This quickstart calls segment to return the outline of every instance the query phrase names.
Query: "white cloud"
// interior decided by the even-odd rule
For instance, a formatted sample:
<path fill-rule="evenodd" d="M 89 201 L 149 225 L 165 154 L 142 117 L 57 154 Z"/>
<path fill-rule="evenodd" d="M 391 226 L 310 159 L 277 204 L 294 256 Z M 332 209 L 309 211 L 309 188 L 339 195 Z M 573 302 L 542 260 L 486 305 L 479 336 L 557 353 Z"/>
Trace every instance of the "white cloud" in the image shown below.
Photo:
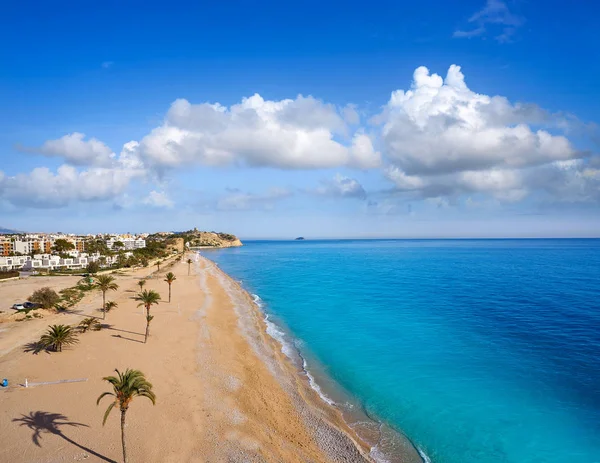
<path fill-rule="evenodd" d="M 344 198 L 351 198 L 366 199 L 367 195 L 366 191 L 358 180 L 344 176 L 344 175 L 337 173 L 331 180 L 321 181 L 322 185 L 314 190 L 315 194 L 326 196 Z"/>
<path fill-rule="evenodd" d="M 169 209 L 174 207 L 174 203 L 167 195 L 164 191 L 158 191 L 154 190 L 149 193 L 149 195 L 144 199 L 143 203 L 157 208 L 165 208 Z"/>
<path fill-rule="evenodd" d="M 229 189 L 227 194 L 218 199 L 216 209 L 227 211 L 235 211 L 255 209 L 272 209 L 276 202 L 292 196 L 292 192 L 288 189 L 275 187 L 262 194 L 257 194 L 245 192 L 238 189 Z"/>
<path fill-rule="evenodd" d="M 369 139 L 363 134 L 355 134 L 349 147 L 337 140 L 348 136 L 348 127 L 334 106 L 313 98 L 299 96 L 293 100 L 269 101 L 256 94 L 228 108 L 218 104 L 192 104 L 185 100 L 177 100 L 171 105 L 163 125 L 155 129 L 140 142 L 140 151 L 143 159 L 149 164 L 159 168 L 196 164 L 211 166 L 220 166 L 234 164 L 255 167 L 273 167 L 283 169 L 314 169 L 340 166 L 371 167 L 379 164 L 379 153 L 375 152 Z"/>
<path fill-rule="evenodd" d="M 454 205 L 458 197 L 489 198 L 497 202 L 515 202 L 531 197 L 569 201 L 600 201 L 600 160 L 576 149 L 563 133 L 589 132 L 594 129 L 567 115 L 554 115 L 533 104 L 512 103 L 505 97 L 480 94 L 469 89 L 459 66 L 451 65 L 445 79 L 423 67 L 416 68 L 410 90 L 394 90 L 382 111 L 371 119 L 372 126 L 361 128 L 358 108 L 350 104 L 340 108 L 311 97 L 269 101 L 257 94 L 229 107 L 218 104 L 192 104 L 186 100 L 175 100 L 162 123 L 141 140 L 126 143 L 118 156 L 103 142 L 76 132 L 46 142 L 34 150 L 48 156 L 63 158 L 66 163 L 54 171 L 44 167 L 10 177 L 0 171 L 0 199 L 11 204 L 36 207 L 60 207 L 76 201 L 117 200 L 127 195 L 129 186 L 135 179 L 154 180 L 168 174 L 168 168 L 199 166 L 218 166 L 265 167 L 284 170 L 347 167 L 358 169 L 382 169 L 384 176 L 394 184 L 394 191 L 382 191 L 379 195 L 392 194 L 394 200 L 424 198 Z M 216 207 L 223 210 L 267 209 L 293 193 L 283 189 L 273 189 L 262 194 L 233 190 L 218 199 Z M 301 191 L 341 198 L 350 197 L 366 199 L 368 194 L 358 180 L 338 174 L 315 188 Z M 144 198 L 134 198 L 133 203 L 169 208 L 174 202 L 162 191 L 162 181 Z M 473 18 L 492 22 L 490 12 Z"/>
<path fill-rule="evenodd" d="M 135 142 L 126 144 L 119 158 L 115 159 L 110 167 L 91 167 L 82 169 L 66 164 L 61 165 L 55 172 L 46 167 L 37 167 L 30 172 L 9 176 L 0 171 L 0 198 L 15 206 L 40 208 L 55 207 L 62 207 L 77 201 L 90 201 L 111 200 L 126 192 L 133 179 L 146 177 L 146 171 L 136 158 Z"/>
<path fill-rule="evenodd" d="M 501 43 L 505 43 L 510 42 L 517 29 L 525 23 L 524 18 L 510 11 L 506 3 L 501 0 L 487 0 L 483 8 L 475 13 L 469 18 L 468 22 L 475 25 L 475 28 L 468 30 L 457 30 L 453 33 L 453 37 L 458 38 L 470 38 L 484 35 L 490 29 L 496 34 L 494 38 Z"/>
<path fill-rule="evenodd" d="M 75 132 L 70 134 L 65 135 L 59 139 L 46 141 L 40 148 L 27 151 L 37 151 L 46 156 L 63 158 L 67 163 L 78 166 L 85 166 L 89 165 L 102 166 L 110 166 L 114 160 L 115 155 L 109 147 L 102 142 L 94 138 L 88 140 L 84 140 L 86 134 Z"/>
<path fill-rule="evenodd" d="M 341 113 L 346 123 L 353 125 L 358 125 L 360 122 L 360 117 L 355 105 L 349 104 L 342 108 Z"/>
<path fill-rule="evenodd" d="M 101 63 L 102 68 L 107 69 L 111 68 L 114 64 L 114 62 L 112 61 L 105 61 Z"/>
<path fill-rule="evenodd" d="M 502 200 L 516 201 L 524 198 L 529 192 L 535 170 L 550 164 L 554 166 L 583 157 L 584 153 L 576 151 L 567 138 L 542 129 L 532 129 L 531 125 L 553 125 L 552 117 L 534 105 L 511 104 L 505 97 L 477 94 L 468 88 L 459 67 L 452 64 L 445 79 L 436 74 L 430 74 L 427 68 L 421 67 L 415 71 L 411 89 L 394 91 L 384 111 L 374 119 L 382 125 L 382 140 L 386 156 L 391 165 L 385 168 L 385 175 L 402 191 L 411 191 L 426 197 L 461 194 L 467 192 L 483 192 Z"/>
<path fill-rule="evenodd" d="M 445 79 L 423 67 L 416 68 L 411 91 L 396 90 L 392 94 L 385 111 L 382 134 L 387 156 L 408 174 L 430 174 L 454 172 L 466 170 L 481 170 L 496 167 L 520 167 L 576 157 L 577 153 L 566 137 L 554 135 L 544 130 L 534 130 L 524 122 L 523 106 L 512 105 L 504 97 L 492 97 L 473 92 L 466 85 L 459 66 L 451 65 Z"/>

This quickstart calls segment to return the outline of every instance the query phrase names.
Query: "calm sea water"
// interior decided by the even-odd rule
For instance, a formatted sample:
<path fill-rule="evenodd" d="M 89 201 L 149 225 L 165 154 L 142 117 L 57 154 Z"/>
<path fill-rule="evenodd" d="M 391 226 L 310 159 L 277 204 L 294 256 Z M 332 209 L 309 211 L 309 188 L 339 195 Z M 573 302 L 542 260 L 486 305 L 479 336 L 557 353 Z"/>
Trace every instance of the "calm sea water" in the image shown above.
<path fill-rule="evenodd" d="M 436 463 L 600 463 L 600 240 L 392 240 L 368 241 L 249 242 L 242 248 L 203 253 L 265 301 L 265 311 L 289 329 L 306 358 L 317 360 L 327 374 L 371 413 L 404 433 Z"/>

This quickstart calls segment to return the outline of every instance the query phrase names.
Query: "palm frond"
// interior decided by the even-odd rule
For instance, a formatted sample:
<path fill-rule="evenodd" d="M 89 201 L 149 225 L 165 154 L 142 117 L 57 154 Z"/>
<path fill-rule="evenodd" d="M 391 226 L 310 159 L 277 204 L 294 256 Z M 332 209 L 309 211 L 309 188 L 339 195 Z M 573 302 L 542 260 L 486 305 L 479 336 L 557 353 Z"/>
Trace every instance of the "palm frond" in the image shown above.
<path fill-rule="evenodd" d="M 72 327 L 67 325 L 53 325 L 48 327 L 47 331 L 40 339 L 40 345 L 47 349 L 50 349 L 56 351 L 61 351 L 63 346 L 73 345 L 79 341 Z"/>
<path fill-rule="evenodd" d="M 104 426 L 109 415 L 112 410 L 116 404 L 116 401 L 113 401 L 108 407 L 103 417 L 103 423 L 102 421 L 103 426 Z"/>
<path fill-rule="evenodd" d="M 119 286 L 115 282 L 115 278 L 110 275 L 100 275 L 96 277 L 94 285 L 95 287 L 103 292 L 106 292 L 110 290 L 116 291 Z"/>
<path fill-rule="evenodd" d="M 102 378 L 113 386 L 113 392 L 105 392 L 98 397 L 97 404 L 99 404 L 100 400 L 107 395 L 114 396 L 115 400 L 109 406 L 105 413 L 103 425 L 112 409 L 115 405 L 119 405 L 122 410 L 126 410 L 130 402 L 136 397 L 147 397 L 154 405 L 156 401 L 156 397 L 152 389 L 152 384 L 148 382 L 143 373 L 138 370 L 128 369 L 122 373 L 116 369 L 117 376 L 110 376 Z"/>
<path fill-rule="evenodd" d="M 156 291 L 152 290 L 142 290 L 135 298 L 135 300 L 140 302 L 139 306 L 143 305 L 147 307 L 152 306 L 150 305 L 158 304 L 161 299 L 160 295 Z"/>

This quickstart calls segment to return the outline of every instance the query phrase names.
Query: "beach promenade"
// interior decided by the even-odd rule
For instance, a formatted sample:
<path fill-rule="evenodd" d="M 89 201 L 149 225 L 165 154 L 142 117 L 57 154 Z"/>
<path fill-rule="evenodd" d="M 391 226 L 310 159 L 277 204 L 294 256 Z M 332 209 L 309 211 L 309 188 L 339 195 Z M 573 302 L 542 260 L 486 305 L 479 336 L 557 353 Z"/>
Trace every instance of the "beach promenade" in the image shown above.
<path fill-rule="evenodd" d="M 0 391 L 0 462 L 122 461 L 118 413 L 112 414 L 103 428 L 102 418 L 108 402 L 95 406 L 98 396 L 110 388 L 101 378 L 128 367 L 141 370 L 153 385 L 157 398 L 155 407 L 148 400 L 133 400 L 127 415 L 128 455 L 130 462 L 353 462 L 368 461 L 368 449 L 360 446 L 335 409 L 326 405 L 281 353 L 279 345 L 267 335 L 261 314 L 244 291 L 210 261 L 189 252 L 182 261 L 151 275 L 144 288 L 160 292 L 163 301 L 152 309 L 153 319 L 148 343 L 144 344 L 145 314 L 133 298 L 139 290 L 137 283 L 143 275 L 135 273 L 117 277 L 118 291 L 108 296 L 118 303 L 118 308 L 108 313 L 105 322 L 108 326 L 100 331 L 80 334 L 78 344 L 59 353 L 25 353 L 22 346 L 8 351 L 0 359 L 0 378 L 9 377 L 10 386 Z M 44 324 L 65 323 L 73 324 L 85 314 L 70 314 L 44 319 Z M 22 387 L 25 377 L 31 384 L 81 378 L 87 381 Z M 170 270 L 177 276 L 172 286 L 172 301 L 168 303 L 168 287 L 163 275 Z M 29 343 L 39 338 L 39 319 L 32 322 Z M 19 340 L 28 337 L 26 322 L 21 322 Z M 186 261 L 189 256 L 194 259 L 189 277 Z M 89 308 L 97 301 L 99 293 L 93 300 L 81 302 Z"/>

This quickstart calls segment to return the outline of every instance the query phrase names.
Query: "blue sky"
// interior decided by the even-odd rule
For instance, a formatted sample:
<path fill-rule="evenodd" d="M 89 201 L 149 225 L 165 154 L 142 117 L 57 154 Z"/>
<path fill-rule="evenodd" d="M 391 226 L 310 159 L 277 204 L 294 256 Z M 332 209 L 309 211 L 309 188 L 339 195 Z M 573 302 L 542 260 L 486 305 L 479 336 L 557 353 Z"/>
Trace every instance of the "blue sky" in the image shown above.
<path fill-rule="evenodd" d="M 79 232 L 180 230 L 194 227 L 227 231 L 249 238 L 324 237 L 599 236 L 600 164 L 598 150 L 600 43 L 595 24 L 600 8 L 592 2 L 548 2 L 485 0 L 454 2 L 425 0 L 418 2 L 181 2 L 104 2 L 101 9 L 80 2 L 19 2 L 5 8 L 1 29 L 0 118 L 0 226 L 25 230 Z"/>

